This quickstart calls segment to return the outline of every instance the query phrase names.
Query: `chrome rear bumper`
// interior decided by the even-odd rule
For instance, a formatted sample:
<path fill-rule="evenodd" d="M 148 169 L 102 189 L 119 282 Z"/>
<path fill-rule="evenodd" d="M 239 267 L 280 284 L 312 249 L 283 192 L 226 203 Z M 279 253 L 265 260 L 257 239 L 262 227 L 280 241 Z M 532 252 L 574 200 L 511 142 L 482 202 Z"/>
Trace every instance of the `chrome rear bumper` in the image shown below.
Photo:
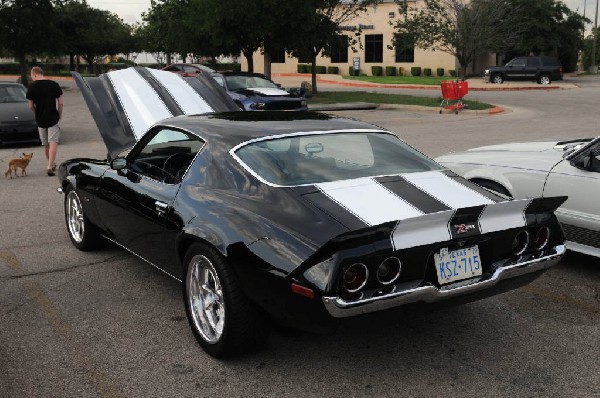
<path fill-rule="evenodd" d="M 324 306 L 332 317 L 337 318 L 348 317 L 373 312 L 417 302 L 431 303 L 490 289 L 502 281 L 544 270 L 556 265 L 561 259 L 565 252 L 565 245 L 559 245 L 549 250 L 551 254 L 533 259 L 499 267 L 488 278 L 473 283 L 452 288 L 441 289 L 432 285 L 410 288 L 375 297 L 347 301 L 339 297 L 323 297 Z"/>

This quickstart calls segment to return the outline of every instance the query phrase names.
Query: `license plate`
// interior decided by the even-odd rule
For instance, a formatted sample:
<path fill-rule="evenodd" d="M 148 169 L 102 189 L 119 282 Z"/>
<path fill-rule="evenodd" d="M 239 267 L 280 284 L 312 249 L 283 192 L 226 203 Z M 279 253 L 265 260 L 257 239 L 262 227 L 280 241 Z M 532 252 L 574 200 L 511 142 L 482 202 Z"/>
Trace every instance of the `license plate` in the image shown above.
<path fill-rule="evenodd" d="M 478 246 L 472 246 L 461 249 L 450 251 L 446 248 L 441 249 L 439 253 L 434 253 L 434 260 L 437 272 L 437 277 L 440 284 L 444 284 L 477 276 L 482 275 L 482 269 Z"/>

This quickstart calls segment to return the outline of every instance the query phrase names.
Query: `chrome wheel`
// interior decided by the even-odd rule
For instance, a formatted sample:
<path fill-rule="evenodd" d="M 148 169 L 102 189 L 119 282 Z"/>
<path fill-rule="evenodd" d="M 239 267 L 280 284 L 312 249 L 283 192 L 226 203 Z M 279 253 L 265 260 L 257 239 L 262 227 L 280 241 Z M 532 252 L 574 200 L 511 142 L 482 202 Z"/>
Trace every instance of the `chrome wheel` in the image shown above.
<path fill-rule="evenodd" d="M 192 319 L 196 329 L 200 334 L 204 340 L 210 343 L 215 343 L 219 341 L 223 334 L 225 315 L 225 304 L 223 291 L 219 277 L 213 265 L 208 258 L 202 255 L 197 255 L 191 258 L 189 265 L 186 280 L 188 305 Z"/>
<path fill-rule="evenodd" d="M 498 74 L 494 74 L 491 79 L 492 83 L 497 84 L 502 84 L 503 82 L 503 78 L 502 76 Z"/>
<path fill-rule="evenodd" d="M 77 243 L 81 243 L 83 240 L 85 229 L 85 222 L 83 213 L 80 201 L 75 191 L 70 191 L 67 196 L 66 209 L 67 223 L 69 232 L 73 240 Z"/>
<path fill-rule="evenodd" d="M 551 83 L 551 81 L 550 77 L 546 75 L 541 75 L 539 79 L 539 83 L 542 84 L 546 85 Z"/>

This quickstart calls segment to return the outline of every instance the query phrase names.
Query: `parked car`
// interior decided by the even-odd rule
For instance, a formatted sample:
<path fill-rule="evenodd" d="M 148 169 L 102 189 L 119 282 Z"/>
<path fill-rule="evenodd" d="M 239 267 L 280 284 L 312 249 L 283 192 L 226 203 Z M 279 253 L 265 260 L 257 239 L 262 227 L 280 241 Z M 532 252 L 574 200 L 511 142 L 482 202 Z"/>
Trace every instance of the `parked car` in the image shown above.
<path fill-rule="evenodd" d="M 484 73 L 484 79 L 492 83 L 500 84 L 507 80 L 528 80 L 535 81 L 539 84 L 549 84 L 554 80 L 562 80 L 563 76 L 562 71 L 562 66 L 560 62 L 557 58 L 548 56 L 528 56 L 526 57 L 518 57 L 511 60 L 504 66 L 495 66 L 487 68 Z"/>
<path fill-rule="evenodd" d="M 303 95 L 296 93 L 291 93 L 282 89 L 281 87 L 263 75 L 258 73 L 231 72 L 213 73 L 213 78 L 224 87 L 233 100 L 244 110 L 286 110 L 303 111 L 307 110 L 307 104 L 306 99 Z"/>
<path fill-rule="evenodd" d="M 213 69 L 201 64 L 185 63 L 177 63 L 168 65 L 162 68 L 162 70 L 172 72 L 185 77 L 195 77 L 201 74 L 210 74 L 216 72 Z"/>
<path fill-rule="evenodd" d="M 23 85 L 15 83 L 0 83 L 0 145 L 25 143 L 29 142 L 41 144 L 34 113 L 29 109 L 26 97 L 26 89 Z"/>
<path fill-rule="evenodd" d="M 67 231 L 74 246 L 81 250 L 95 249 L 107 241 L 114 242 L 181 282 L 186 313 L 194 336 L 208 354 L 219 357 L 254 348 L 268 337 L 271 319 L 308 330 L 330 330 L 340 319 L 418 302 L 471 301 L 529 283 L 560 260 L 564 252 L 564 237 L 553 211 L 565 198 L 506 200 L 446 170 L 399 139 L 395 134 L 367 123 L 311 112 L 232 112 L 236 105 L 208 78 L 180 79 L 169 73 L 136 67 L 89 78 L 74 76 L 108 148 L 108 160 L 71 159 L 59 166 L 60 189 L 65 195 L 64 206 Z"/>
<path fill-rule="evenodd" d="M 506 196 L 517 198 L 562 195 L 568 195 L 568 200 L 557 210 L 556 214 L 563 227 L 567 240 L 567 249 L 595 256 L 600 256 L 600 201 L 595 198 L 600 198 L 600 137 L 575 140 L 554 140 L 505 144 L 482 147 L 438 157 L 437 161 L 473 182 Z"/>

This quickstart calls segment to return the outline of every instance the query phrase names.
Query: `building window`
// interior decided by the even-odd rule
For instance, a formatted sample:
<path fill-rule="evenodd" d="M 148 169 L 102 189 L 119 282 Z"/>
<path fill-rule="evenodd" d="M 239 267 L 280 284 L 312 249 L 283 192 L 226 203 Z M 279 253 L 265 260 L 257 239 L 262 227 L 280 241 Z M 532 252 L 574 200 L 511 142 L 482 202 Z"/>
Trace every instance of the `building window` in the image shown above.
<path fill-rule="evenodd" d="M 331 63 L 348 63 L 348 36 L 344 35 L 338 35 L 331 40 L 330 47 L 330 53 Z"/>
<path fill-rule="evenodd" d="M 271 53 L 271 63 L 285 63 L 285 59 L 286 55 L 285 53 L 285 49 L 280 49 L 282 50 L 272 50 Z"/>
<path fill-rule="evenodd" d="M 400 63 L 410 63 L 414 62 L 414 42 L 413 38 L 408 35 L 404 34 L 400 34 L 395 36 L 395 51 L 396 49 L 395 58 L 395 62 Z"/>
<path fill-rule="evenodd" d="M 365 35 L 365 63 L 379 63 L 383 61 L 383 34 L 376 34 L 374 35 Z"/>

